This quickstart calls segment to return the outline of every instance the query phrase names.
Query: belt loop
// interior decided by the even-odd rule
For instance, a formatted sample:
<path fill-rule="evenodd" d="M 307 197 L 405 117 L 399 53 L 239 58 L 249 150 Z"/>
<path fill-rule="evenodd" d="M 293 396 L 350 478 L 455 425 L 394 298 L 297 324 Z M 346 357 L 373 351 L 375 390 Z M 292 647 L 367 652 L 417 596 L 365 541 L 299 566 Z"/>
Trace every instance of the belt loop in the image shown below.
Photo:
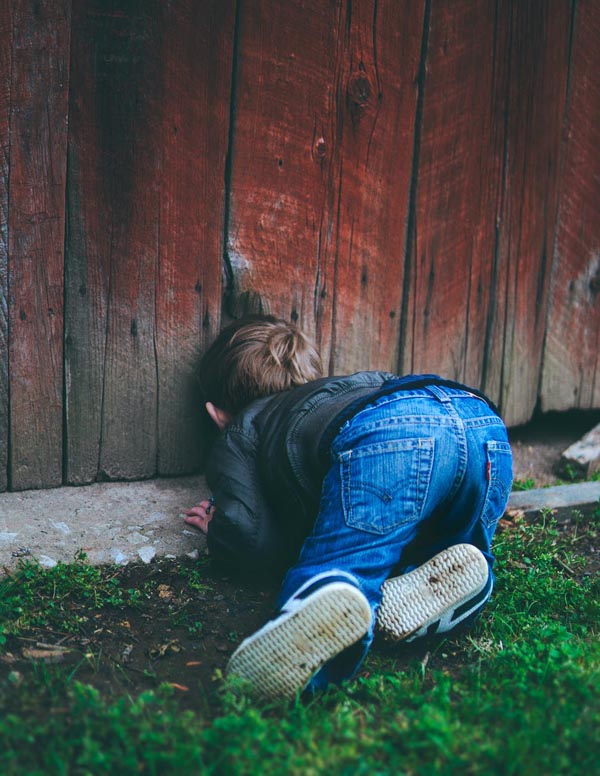
<path fill-rule="evenodd" d="M 436 398 L 441 402 L 445 404 L 450 404 L 451 400 L 450 396 L 446 393 L 442 387 L 435 385 L 431 384 L 426 386 L 426 390 L 428 391 Z"/>

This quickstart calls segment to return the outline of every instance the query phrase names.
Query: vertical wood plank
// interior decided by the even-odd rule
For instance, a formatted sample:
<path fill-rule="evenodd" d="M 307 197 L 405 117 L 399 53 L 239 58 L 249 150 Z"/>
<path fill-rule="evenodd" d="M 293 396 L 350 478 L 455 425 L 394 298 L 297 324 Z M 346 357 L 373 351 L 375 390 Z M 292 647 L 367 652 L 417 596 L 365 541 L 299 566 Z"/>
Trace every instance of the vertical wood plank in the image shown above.
<path fill-rule="evenodd" d="M 160 474 L 178 474 L 198 466 L 201 411 L 193 374 L 198 355 L 215 336 L 219 328 L 222 299 L 222 259 L 224 250 L 225 198 L 225 165 L 228 141 L 235 12 L 235 0 L 206 0 L 202 2 L 176 2 L 165 16 L 161 57 L 163 70 L 157 96 L 156 110 L 161 118 L 157 140 L 162 150 L 162 170 L 158 219 L 160 223 L 157 295 L 156 336 L 159 393 L 158 434 L 158 470 Z"/>
<path fill-rule="evenodd" d="M 69 216 L 67 286 L 67 352 L 68 482 L 79 483 L 105 478 L 128 479 L 189 471 L 198 465 L 198 398 L 193 391 L 192 368 L 199 351 L 218 330 L 221 304 L 224 221 L 224 174 L 227 149 L 234 17 L 234 1 L 160 3 L 76 0 L 74 8 L 73 69 L 69 166 Z"/>
<path fill-rule="evenodd" d="M 157 443 L 157 377 L 155 351 L 155 303 L 159 237 L 160 152 L 156 145 L 156 101 L 152 93 L 160 79 L 160 3 L 140 0 L 124 4 L 116 0 L 75 0 L 73 16 L 71 119 L 69 143 L 69 220 L 66 283 L 66 339 L 68 454 L 67 480 L 74 484 L 96 479 L 128 479 L 148 477 L 156 473 Z"/>
<path fill-rule="evenodd" d="M 486 353 L 486 314 L 495 291 L 493 271 L 496 217 L 503 147 L 502 97 L 506 84 L 502 69 L 503 51 L 497 51 L 496 22 L 488 1 L 448 0 L 432 3 L 429 21 L 424 89 L 418 147 L 418 159 L 409 245 L 409 273 L 404 314 L 402 370 L 406 372 L 438 373 L 477 386 L 482 385 Z"/>
<path fill-rule="evenodd" d="M 343 41 L 336 64 L 335 99 L 331 118 L 334 150 L 324 233 L 329 284 L 334 292 L 329 367 L 331 372 L 350 371 L 367 368 L 398 370 L 399 339 L 403 294 L 406 236 L 412 169 L 425 3 L 388 1 L 348 4 Z"/>
<path fill-rule="evenodd" d="M 75 0 L 72 13 L 71 66 L 72 74 L 69 99 L 68 170 L 67 184 L 67 227 L 65 265 L 65 321 L 66 479 L 69 484 L 85 484 L 96 479 L 100 464 L 108 310 L 113 242 L 113 222 L 119 220 L 118 175 L 121 168 L 117 150 L 123 139 L 122 129 L 115 118 L 111 99 L 119 100 L 119 95 L 111 96 L 112 89 L 125 87 L 113 82 L 111 70 L 111 12 L 104 20 L 99 4 Z M 119 21 L 118 12 L 113 9 L 115 28 Z"/>
<path fill-rule="evenodd" d="M 600 155 L 598 151 L 600 147 L 600 14 L 597 4 L 585 0 L 576 4 L 569 83 L 567 115 L 563 143 L 563 157 L 558 220 L 552 276 L 552 286 L 541 392 L 542 410 L 562 410 L 576 407 L 583 408 L 600 407 Z"/>
<path fill-rule="evenodd" d="M 63 292 L 67 107 L 69 68 L 70 2 L 16 0 L 12 3 L 13 13 L 8 234 L 9 239 L 10 331 L 9 360 L 10 365 L 11 483 L 14 490 L 59 485 L 62 481 L 63 349 Z"/>
<path fill-rule="evenodd" d="M 259 295 L 271 312 L 297 321 L 314 336 L 318 335 L 324 307 L 330 311 L 332 289 L 324 286 L 320 239 L 331 168 L 332 138 L 329 131 L 330 108 L 342 3 L 334 1 L 289 2 L 283 14 L 278 0 L 260 0 L 254 3 L 240 5 L 230 182 L 229 214 L 226 251 L 228 264 L 228 309 L 234 315 L 242 314 L 254 295 Z"/>
<path fill-rule="evenodd" d="M 8 338 L 8 203 L 10 107 L 10 87 L 12 44 L 11 6 L 9 0 L 0 0 L 0 492 L 6 490 L 8 482 L 9 416 Z"/>
<path fill-rule="evenodd" d="M 300 322 L 316 338 L 331 371 L 347 371 L 356 368 L 397 368 L 403 261 L 416 106 L 416 78 L 421 40 L 423 4 L 388 2 L 288 2 L 284 13 L 276 0 L 263 0 L 241 10 L 229 228 L 227 248 L 235 301 L 260 293 L 271 311 Z"/>
<path fill-rule="evenodd" d="M 551 259 L 557 209 L 558 173 L 562 123 L 564 115 L 571 14 L 571 3 L 566 0 L 550 4 L 536 0 L 529 3 L 514 3 L 509 6 L 509 32 L 507 37 L 508 89 L 506 101 L 507 133 L 497 251 L 499 257 L 495 284 L 497 296 L 490 327 L 486 384 L 487 392 L 499 402 L 506 420 L 512 426 L 529 420 L 537 403 L 542 363 L 542 348 L 546 322 Z M 499 20 L 507 19 L 508 9 Z"/>

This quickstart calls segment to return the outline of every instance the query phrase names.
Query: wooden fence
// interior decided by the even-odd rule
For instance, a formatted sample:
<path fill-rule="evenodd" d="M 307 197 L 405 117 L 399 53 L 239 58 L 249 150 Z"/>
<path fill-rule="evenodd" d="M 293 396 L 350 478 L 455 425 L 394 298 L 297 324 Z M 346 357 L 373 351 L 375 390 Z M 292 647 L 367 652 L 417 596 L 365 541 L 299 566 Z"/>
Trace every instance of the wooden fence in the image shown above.
<path fill-rule="evenodd" d="M 198 466 L 202 435 L 191 373 L 199 354 L 227 316 L 260 306 L 299 322 L 316 338 L 332 373 L 368 368 L 441 373 L 481 387 L 500 403 L 509 425 L 526 422 L 537 408 L 600 407 L 600 45 L 600 5 L 590 0 L 82 0 L 0 0 L 0 489 L 19 489 L 187 472 Z"/>

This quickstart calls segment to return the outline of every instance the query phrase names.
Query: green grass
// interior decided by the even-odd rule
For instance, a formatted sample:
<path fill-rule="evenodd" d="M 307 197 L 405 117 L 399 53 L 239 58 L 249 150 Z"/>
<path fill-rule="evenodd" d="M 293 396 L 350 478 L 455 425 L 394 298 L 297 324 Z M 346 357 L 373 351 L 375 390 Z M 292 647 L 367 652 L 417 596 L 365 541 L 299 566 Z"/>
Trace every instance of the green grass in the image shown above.
<path fill-rule="evenodd" d="M 122 590 L 117 569 L 105 570 L 87 564 L 85 553 L 79 553 L 73 563 L 60 562 L 53 568 L 44 571 L 36 562 L 27 561 L 21 563 L 18 573 L 0 580 L 0 645 L 4 643 L 7 633 L 17 633 L 30 626 L 40 627 L 45 626 L 70 633 L 78 631 L 83 623 L 88 622 L 91 612 L 96 612 L 107 606 L 116 607 L 134 606 L 141 596 L 141 591 L 130 589 Z"/>
<path fill-rule="evenodd" d="M 8 673 L 0 688 L 0 748 L 3 774 L 177 774 L 339 774 L 376 776 L 380 774 L 597 774 L 597 755 L 600 750 L 600 588 L 597 575 L 584 573 L 578 547 L 598 539 L 598 514 L 566 535 L 551 521 L 535 526 L 520 525 L 497 536 L 497 583 L 493 600 L 475 628 L 459 641 L 447 641 L 407 660 L 388 650 L 373 650 L 361 678 L 307 702 L 254 703 L 238 690 L 214 679 L 221 692 L 211 705 L 198 702 L 198 711 L 182 711 L 176 695 L 167 689 L 118 698 L 78 682 L 57 667 L 40 669 L 23 679 Z M 69 630 L 104 607 L 134 606 L 141 593 L 119 588 L 117 571 L 92 569 L 81 559 L 46 571 L 26 563 L 18 573 L 0 582 L 0 612 L 7 635 L 43 617 L 49 626 Z M 19 704 L 15 706 L 14 682 L 19 682 Z M 192 581 L 203 589 L 201 569 Z"/>

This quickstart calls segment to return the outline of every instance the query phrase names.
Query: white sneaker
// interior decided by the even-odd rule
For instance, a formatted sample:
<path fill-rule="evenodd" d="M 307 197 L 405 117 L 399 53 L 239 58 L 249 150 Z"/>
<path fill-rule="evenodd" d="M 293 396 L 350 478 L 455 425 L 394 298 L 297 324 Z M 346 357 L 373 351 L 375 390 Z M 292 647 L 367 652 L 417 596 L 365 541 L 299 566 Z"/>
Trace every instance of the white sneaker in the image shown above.
<path fill-rule="evenodd" d="M 459 544 L 447 548 L 413 571 L 386 581 L 382 587 L 383 597 L 377 613 L 377 630 L 388 639 L 410 641 L 423 636 L 450 631 L 481 608 L 491 594 L 492 579 L 485 556 L 475 547 L 468 544 Z"/>
<path fill-rule="evenodd" d="M 328 661 L 366 635 L 371 625 L 372 615 L 368 601 L 358 588 L 334 575 L 320 575 L 301 588 L 284 606 L 282 611 L 260 629 L 241 643 L 232 656 L 227 667 L 227 674 L 246 680 L 253 695 L 265 698 L 292 697 L 307 684 L 312 675 Z"/>

